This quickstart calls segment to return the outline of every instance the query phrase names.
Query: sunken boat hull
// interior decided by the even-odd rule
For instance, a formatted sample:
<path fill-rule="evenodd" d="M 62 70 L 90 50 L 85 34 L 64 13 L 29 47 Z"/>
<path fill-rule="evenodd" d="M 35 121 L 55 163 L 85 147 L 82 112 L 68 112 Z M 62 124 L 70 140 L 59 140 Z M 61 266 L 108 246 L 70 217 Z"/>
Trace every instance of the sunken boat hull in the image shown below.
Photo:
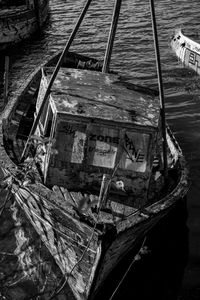
<path fill-rule="evenodd" d="M 188 188 L 187 181 L 187 171 L 181 150 L 171 131 L 167 127 L 168 159 L 168 181 L 164 190 L 159 194 L 154 190 L 156 183 L 155 181 L 149 189 L 149 201 L 139 201 L 135 200 L 133 205 L 128 201 L 126 206 L 122 206 L 124 199 L 120 202 L 117 193 L 113 193 L 111 198 L 99 212 L 94 208 L 82 211 L 77 203 L 82 200 L 78 191 L 64 187 L 52 186 L 46 187 L 38 175 L 36 182 L 32 183 L 27 178 L 23 179 L 16 173 L 13 179 L 12 190 L 16 200 L 54 258 L 66 279 L 66 285 L 68 289 L 68 298 L 73 299 L 97 299 L 100 294 L 106 280 L 122 258 L 130 251 L 134 249 L 151 228 L 155 226 L 175 205 L 185 197 Z M 37 113 L 36 102 L 42 79 L 42 71 L 39 67 L 30 77 L 27 84 L 19 90 L 18 95 L 11 98 L 1 117 L 2 126 L 1 139 L 1 160 L 4 165 L 3 170 L 8 177 L 10 169 L 13 175 L 19 162 L 22 151 L 34 119 L 34 114 Z M 72 69 L 89 72 L 93 70 L 94 72 L 101 71 L 101 65 L 98 61 L 69 52 L 64 60 L 63 65 L 69 69 L 68 74 Z M 59 54 L 47 62 L 43 67 L 53 67 L 58 60 Z M 157 168 L 156 157 L 151 168 Z M 131 89 L 140 90 L 138 86 L 131 85 Z M 93 189 L 93 198 L 99 200 Z M 153 92 L 146 89 L 145 93 L 150 94 Z M 140 89 L 144 93 L 144 87 Z"/>
<path fill-rule="evenodd" d="M 24 2 L 24 5 L 16 6 L 3 6 L 0 11 L 0 51 L 4 50 L 9 47 L 25 39 L 30 37 L 33 33 L 40 29 L 47 19 L 49 7 L 48 0 L 31 2 L 33 1 Z"/>
<path fill-rule="evenodd" d="M 189 68 L 193 70 L 198 74 L 200 75 L 200 43 L 198 43 L 186 36 L 180 31 L 182 30 L 177 30 L 179 31 L 176 31 L 171 41 L 171 46 L 173 51 L 184 66 Z"/>

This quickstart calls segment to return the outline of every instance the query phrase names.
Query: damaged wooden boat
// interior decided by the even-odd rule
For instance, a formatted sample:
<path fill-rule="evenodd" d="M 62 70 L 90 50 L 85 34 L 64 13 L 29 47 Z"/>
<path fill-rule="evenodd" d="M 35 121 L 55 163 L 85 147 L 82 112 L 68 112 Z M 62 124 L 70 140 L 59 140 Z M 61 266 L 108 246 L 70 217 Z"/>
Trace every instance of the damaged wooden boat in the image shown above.
<path fill-rule="evenodd" d="M 194 41 L 190 38 L 184 35 L 181 30 L 176 30 L 176 31 L 171 41 L 171 46 L 173 51 L 179 59 L 183 64 L 184 66 L 188 67 L 193 70 L 198 74 L 200 75 L 200 43 L 198 43 Z"/>
<path fill-rule="evenodd" d="M 126 254 L 133 250 L 148 233 L 175 205 L 185 197 L 188 189 L 187 170 L 182 152 L 174 136 L 168 126 L 163 127 L 161 105 L 158 94 L 151 90 L 125 81 L 123 77 L 109 70 L 109 63 L 121 1 L 117 0 L 116 4 L 104 63 L 92 58 L 67 51 L 91 1 L 88 1 L 66 47 L 62 53 L 53 57 L 35 71 L 17 93 L 11 97 L 7 106 L 1 116 L 2 121 L 0 148 L 2 166 L 9 186 L 16 200 L 48 249 L 65 277 L 66 299 L 102 299 L 102 291 L 109 277 Z M 108 291 L 105 299 L 109 299 L 110 295 Z M 55 294 L 59 294 L 59 287 Z"/>
<path fill-rule="evenodd" d="M 30 0 L 23 0 L 21 1 L 15 0 L 10 2 L 8 1 L 0 1 L 0 51 L 5 50 L 6 48 L 11 46 L 31 36 L 35 32 L 40 29 L 46 20 L 48 16 L 48 0 L 38 0 L 34 1 Z"/>

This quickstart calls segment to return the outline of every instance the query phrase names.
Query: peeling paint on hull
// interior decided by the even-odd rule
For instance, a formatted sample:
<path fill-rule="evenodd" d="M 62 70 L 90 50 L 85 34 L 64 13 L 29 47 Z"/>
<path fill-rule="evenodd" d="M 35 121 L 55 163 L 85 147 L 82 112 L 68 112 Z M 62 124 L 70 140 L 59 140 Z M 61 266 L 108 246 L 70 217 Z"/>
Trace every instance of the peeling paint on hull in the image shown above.
<path fill-rule="evenodd" d="M 4 50 L 9 47 L 24 40 L 24 39 L 28 38 L 42 26 L 46 20 L 48 16 L 48 0 L 39 3 L 39 11 L 38 16 L 34 8 L 29 8 L 24 5 L 20 7 L 13 7 L 6 9 L 2 9 L 0 12 L 0 51 Z"/>

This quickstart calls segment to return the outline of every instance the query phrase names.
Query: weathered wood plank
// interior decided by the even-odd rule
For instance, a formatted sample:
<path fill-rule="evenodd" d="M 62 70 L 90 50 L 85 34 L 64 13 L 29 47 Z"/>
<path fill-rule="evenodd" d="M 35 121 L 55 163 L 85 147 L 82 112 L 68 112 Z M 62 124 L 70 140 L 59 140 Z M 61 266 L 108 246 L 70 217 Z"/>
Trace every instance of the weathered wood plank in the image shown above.
<path fill-rule="evenodd" d="M 98 233 L 88 226 L 72 217 L 67 213 L 60 209 L 58 209 L 43 197 L 33 193 L 33 188 L 31 193 L 29 189 L 16 187 L 16 196 L 20 204 L 25 211 L 29 219 L 45 244 L 49 250 L 62 271 L 68 279 L 68 283 L 77 300 L 83 300 L 90 288 L 89 282 L 91 283 L 97 263 L 99 259 L 101 250 L 100 249 L 101 245 L 98 239 Z M 38 190 L 38 186 L 34 187 Z"/>
<path fill-rule="evenodd" d="M 127 88 L 120 80 L 119 75 L 96 73 L 86 70 L 68 69 L 61 68 L 52 87 L 52 97 L 54 100 L 57 112 L 65 113 L 84 117 L 108 119 L 118 121 L 125 121 L 125 122 L 139 125 L 157 127 L 160 115 L 158 99 L 149 95 L 146 95 Z M 45 68 L 45 73 L 49 82 L 52 72 L 51 68 Z"/>

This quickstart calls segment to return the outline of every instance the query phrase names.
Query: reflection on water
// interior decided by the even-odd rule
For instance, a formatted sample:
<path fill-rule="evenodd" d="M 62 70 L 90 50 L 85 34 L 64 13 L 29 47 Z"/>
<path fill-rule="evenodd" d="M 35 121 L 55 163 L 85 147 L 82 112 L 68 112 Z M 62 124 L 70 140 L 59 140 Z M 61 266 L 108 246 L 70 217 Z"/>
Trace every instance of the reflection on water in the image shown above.
<path fill-rule="evenodd" d="M 31 259 L 30 258 L 33 251 L 32 247 L 28 246 L 29 242 L 29 238 L 25 237 L 25 233 L 23 229 L 23 220 L 18 216 L 18 212 L 19 208 L 15 203 L 11 206 L 12 216 L 12 217 L 14 221 L 15 229 L 15 233 L 16 247 L 14 253 L 18 258 L 19 264 L 21 267 L 23 271 L 24 275 L 24 277 L 33 275 L 35 267 L 32 269 Z"/>
<path fill-rule="evenodd" d="M 60 284 L 62 278 L 62 274 L 50 255 L 48 251 L 44 246 L 35 231 L 26 219 L 24 214 L 12 198 L 7 204 L 0 219 L 0 280 L 0 299 L 18 300 L 25 299 L 50 299 L 52 293 Z M 62 290 L 61 295 L 65 293 L 65 289 Z"/>
<path fill-rule="evenodd" d="M 170 40 L 175 28 L 181 28 L 196 40 L 200 41 L 199 34 L 200 4 L 199 0 L 179 0 L 175 1 L 167 0 L 155 1 L 162 66 L 164 87 L 166 98 L 167 120 L 178 140 L 189 164 L 192 183 L 188 198 L 190 237 L 190 258 L 185 277 L 181 300 L 199 299 L 198 288 L 200 284 L 200 259 L 199 222 L 200 206 L 199 202 L 200 188 L 199 184 L 200 168 L 199 150 L 200 146 L 200 107 L 199 78 L 190 71 L 182 68 L 170 50 Z M 11 212 L 8 207 L 0 219 L 0 285 L 2 295 L 8 295 L 14 300 L 17 292 L 18 299 L 24 299 L 23 295 L 29 298 L 44 290 L 48 291 L 54 286 L 59 283 L 59 272 L 35 233 L 14 203 Z M 142 261 L 137 263 L 131 271 L 123 286 L 116 295 L 116 299 L 128 298 L 126 291 L 138 295 L 138 299 L 145 299 L 147 290 L 153 299 L 168 299 L 173 300 L 179 288 L 187 255 L 187 241 L 186 214 L 184 209 L 179 207 L 169 218 L 161 223 L 158 231 L 153 231 L 147 241 L 150 252 Z M 151 27 L 150 13 L 148 7 L 148 0 L 124 0 L 122 7 L 122 16 L 120 20 L 113 54 L 112 67 L 116 70 L 125 74 L 129 80 L 133 80 L 135 84 L 141 84 L 153 88 L 157 88 L 155 60 Z M 5 53 L 10 56 L 10 80 L 9 89 L 10 93 L 15 92 L 29 74 L 41 63 L 58 50 L 62 49 L 79 13 L 85 2 L 84 0 L 50 0 L 50 17 L 48 23 L 43 32 L 11 50 Z M 89 53 L 103 60 L 108 31 L 108 26 L 111 20 L 110 8 L 115 0 L 111 1 L 94 1 L 85 20 L 84 25 L 74 43 L 72 48 L 85 54 Z M 1 54 L 0 63 L 0 88 L 2 92 L 2 73 L 3 59 Z M 165 291 L 166 296 L 159 294 Z M 117 279 L 112 282 L 117 283 Z"/>

